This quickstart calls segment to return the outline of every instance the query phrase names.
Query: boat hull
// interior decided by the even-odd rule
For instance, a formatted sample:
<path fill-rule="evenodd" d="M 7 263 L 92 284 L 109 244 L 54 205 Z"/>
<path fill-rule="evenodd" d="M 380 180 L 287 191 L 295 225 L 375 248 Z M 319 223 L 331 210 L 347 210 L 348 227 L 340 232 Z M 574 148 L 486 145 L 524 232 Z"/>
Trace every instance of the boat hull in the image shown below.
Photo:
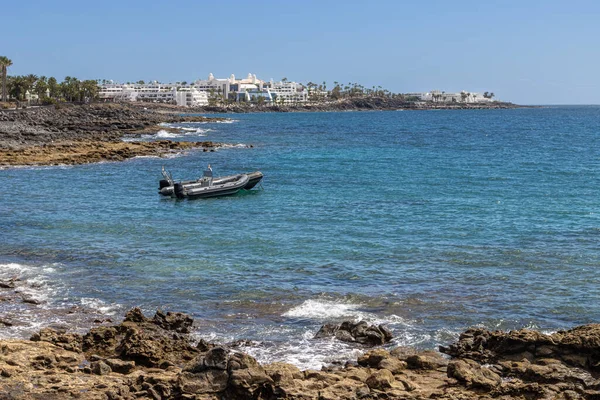
<path fill-rule="evenodd" d="M 262 180 L 263 176 L 263 174 L 259 171 L 254 171 L 256 172 L 249 173 L 247 174 L 249 178 L 249 182 L 248 183 L 243 189 L 245 190 L 249 190 L 253 188 L 255 186 Z"/>
<path fill-rule="evenodd" d="M 250 190 L 260 182 L 263 178 L 263 174 L 259 171 L 255 171 L 250 173 L 244 174 L 248 176 L 248 182 L 242 189 L 246 190 Z M 159 194 L 166 196 L 175 196 L 174 185 L 170 185 L 162 183 L 162 180 L 159 189 Z M 235 181 L 240 174 L 234 175 L 219 177 L 213 179 L 213 185 L 218 185 L 230 182 Z M 193 189 L 197 187 L 201 187 L 200 179 L 196 180 L 192 180 L 184 181 L 179 182 L 187 189 Z"/>
<path fill-rule="evenodd" d="M 176 197 L 181 199 L 186 198 L 194 199 L 197 198 L 206 198 L 224 196 L 233 195 L 240 191 L 248 183 L 249 179 L 248 175 L 244 174 L 236 175 L 237 178 L 223 183 L 207 185 L 208 186 L 196 185 L 192 186 L 181 183 L 176 183 L 174 186 L 174 192 Z"/>

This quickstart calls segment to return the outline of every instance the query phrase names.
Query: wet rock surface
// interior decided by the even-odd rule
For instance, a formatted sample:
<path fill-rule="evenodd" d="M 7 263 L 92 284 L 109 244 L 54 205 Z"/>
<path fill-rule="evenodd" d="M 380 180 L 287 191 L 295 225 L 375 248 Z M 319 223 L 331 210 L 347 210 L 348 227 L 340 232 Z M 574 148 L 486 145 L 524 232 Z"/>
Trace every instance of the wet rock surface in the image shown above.
<path fill-rule="evenodd" d="M 392 333 L 384 325 L 370 325 L 364 321 L 355 322 L 349 321 L 345 321 L 338 325 L 332 324 L 327 324 L 322 326 L 315 336 L 315 338 L 334 337 L 339 340 L 347 342 L 354 342 L 371 346 L 382 345 L 390 341 L 393 337 Z"/>
<path fill-rule="evenodd" d="M 344 364 L 304 371 L 285 363 L 260 364 L 252 357 L 229 346 L 192 342 L 188 334 L 193 322 L 186 314 L 157 312 L 153 318 L 148 318 L 138 309 L 132 309 L 121 324 L 94 328 L 84 335 L 44 329 L 29 340 L 0 340 L 0 398 L 5 399 L 270 399 L 547 399 L 600 399 L 597 356 L 599 349 L 600 325 L 588 325 L 550 335 L 525 330 L 510 332 L 492 332 L 481 329 L 468 329 L 456 343 L 440 349 L 449 355 L 434 351 L 421 352 L 411 348 L 400 347 L 389 350 L 377 347 Z"/>
<path fill-rule="evenodd" d="M 210 150 L 217 148 L 220 144 L 209 142 L 191 142 L 187 143 L 170 141 L 144 142 L 122 142 L 124 136 L 139 136 L 146 133 L 155 133 L 165 128 L 157 125 L 163 123 L 196 122 L 206 122 L 223 120 L 223 118 L 209 118 L 198 116 L 184 116 L 174 113 L 167 113 L 148 110 L 136 105 L 112 104 L 88 104 L 86 105 L 67 105 L 43 107 L 12 111 L 0 111 L 0 166 L 75 164 L 103 161 L 118 161 L 141 155 L 160 155 L 171 152 L 200 147 Z"/>

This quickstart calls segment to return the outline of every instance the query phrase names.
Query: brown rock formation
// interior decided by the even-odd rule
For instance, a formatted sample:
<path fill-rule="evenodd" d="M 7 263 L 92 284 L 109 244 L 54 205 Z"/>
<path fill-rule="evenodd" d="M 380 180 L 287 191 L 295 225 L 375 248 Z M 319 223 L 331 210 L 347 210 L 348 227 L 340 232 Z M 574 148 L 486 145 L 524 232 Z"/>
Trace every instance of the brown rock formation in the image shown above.
<path fill-rule="evenodd" d="M 314 399 L 563 399 L 600 399 L 600 385 L 597 377 L 600 325 L 589 325 L 549 335 L 525 330 L 505 333 L 471 329 L 464 333 L 458 342 L 442 350 L 454 356 L 451 360 L 434 351 L 418 352 L 410 348 L 397 348 L 391 351 L 376 348 L 360 356 L 357 361 L 316 370 L 301 371 L 293 365 L 278 363 L 260 365 L 254 358 L 225 346 L 201 344 L 193 345 L 188 336 L 193 321 L 186 314 L 157 312 L 153 318 L 146 318 L 139 309 L 132 309 L 120 325 L 93 328 L 86 336 L 44 329 L 29 340 L 0 340 L 0 399 Z"/>

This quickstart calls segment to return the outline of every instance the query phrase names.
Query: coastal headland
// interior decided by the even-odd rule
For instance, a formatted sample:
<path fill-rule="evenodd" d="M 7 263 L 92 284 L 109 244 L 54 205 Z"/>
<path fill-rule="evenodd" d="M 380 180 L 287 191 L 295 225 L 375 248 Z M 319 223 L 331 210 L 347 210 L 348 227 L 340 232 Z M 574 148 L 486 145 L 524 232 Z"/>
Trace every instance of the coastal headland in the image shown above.
<path fill-rule="evenodd" d="M 528 330 L 505 332 L 473 328 L 464 332 L 456 342 L 435 351 L 416 351 L 411 348 L 363 347 L 364 352 L 357 359 L 324 367 L 320 370 L 300 370 L 293 365 L 284 363 L 261 364 L 255 359 L 239 350 L 240 343 L 220 344 L 193 341 L 190 334 L 195 321 L 186 314 L 157 311 L 150 319 L 138 309 L 131 309 L 120 324 L 110 325 L 98 321 L 99 325 L 83 335 L 45 328 L 26 340 L 0 340 L 0 398 L 7 399 L 191 399 L 451 399 L 600 399 L 598 379 L 600 356 L 600 325 L 594 324 L 549 334 Z M 358 330 L 374 332 L 379 329 L 357 324 Z M 347 332 L 334 338 L 352 340 Z"/>
<path fill-rule="evenodd" d="M 119 161 L 137 156 L 159 156 L 169 153 L 178 152 L 194 148 L 202 148 L 208 151 L 223 145 L 212 142 L 181 142 L 165 140 L 145 141 L 123 141 L 124 137 L 138 137 L 144 134 L 154 134 L 160 130 L 176 129 L 163 126 L 158 124 L 185 122 L 211 122 L 220 121 L 225 118 L 211 118 L 196 116 L 183 116 L 172 113 L 163 113 L 123 104 L 103 104 L 99 104 L 51 106 L 10 111 L 0 111 L 0 167 L 24 165 L 50 165 L 79 164 L 103 161 Z"/>

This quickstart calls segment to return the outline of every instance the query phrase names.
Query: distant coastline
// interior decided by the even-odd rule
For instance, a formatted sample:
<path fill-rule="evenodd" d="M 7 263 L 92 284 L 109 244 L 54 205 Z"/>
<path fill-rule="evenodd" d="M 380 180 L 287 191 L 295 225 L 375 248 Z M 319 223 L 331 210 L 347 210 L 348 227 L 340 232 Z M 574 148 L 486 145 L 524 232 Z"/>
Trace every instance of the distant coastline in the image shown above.
<path fill-rule="evenodd" d="M 332 101 L 312 102 L 293 104 L 272 104 L 238 103 L 197 107 L 183 107 L 174 105 L 155 103 L 131 103 L 132 105 L 162 111 L 184 111 L 188 113 L 243 113 L 266 112 L 324 112 L 347 111 L 385 111 L 408 110 L 465 110 L 530 108 L 535 106 L 518 105 L 513 103 L 496 101 L 492 102 L 470 103 L 450 103 L 425 101 L 419 102 L 411 102 L 399 99 L 380 97 L 360 97 L 356 98 L 344 99 Z"/>

